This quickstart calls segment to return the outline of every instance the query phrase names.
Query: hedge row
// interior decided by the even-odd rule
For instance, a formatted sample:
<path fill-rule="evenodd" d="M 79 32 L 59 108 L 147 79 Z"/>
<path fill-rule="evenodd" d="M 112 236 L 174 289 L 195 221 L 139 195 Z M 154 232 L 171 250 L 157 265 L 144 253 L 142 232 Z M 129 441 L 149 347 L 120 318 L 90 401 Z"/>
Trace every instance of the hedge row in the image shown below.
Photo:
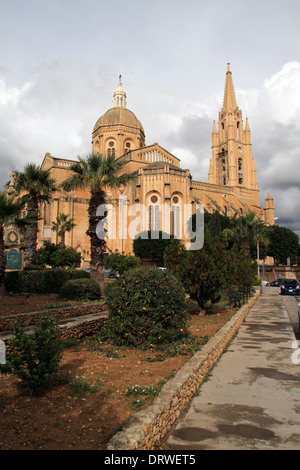
<path fill-rule="evenodd" d="M 60 269 L 55 269 L 50 269 L 27 270 L 19 271 L 6 272 L 6 280 L 5 284 L 6 292 L 17 293 L 43 294 L 48 293 L 59 293 L 60 289 L 67 281 L 82 278 L 89 278 L 89 273 L 82 270 Z"/>

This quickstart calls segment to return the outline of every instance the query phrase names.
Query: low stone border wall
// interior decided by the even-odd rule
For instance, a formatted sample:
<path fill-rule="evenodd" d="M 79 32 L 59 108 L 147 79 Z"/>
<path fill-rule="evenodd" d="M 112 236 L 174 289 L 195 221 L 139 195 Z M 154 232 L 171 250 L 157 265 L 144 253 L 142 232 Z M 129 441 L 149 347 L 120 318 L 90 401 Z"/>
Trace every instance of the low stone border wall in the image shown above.
<path fill-rule="evenodd" d="M 28 326 L 37 324 L 43 314 L 47 313 L 51 313 L 51 315 L 58 315 L 61 320 L 69 318 L 84 316 L 101 312 L 107 308 L 103 302 L 94 302 L 96 303 L 91 303 L 76 305 L 65 307 L 61 307 L 45 309 L 42 311 L 35 311 L 27 313 L 23 313 L 10 315 L 0 316 L 0 332 L 6 332 L 13 331 L 13 323 L 16 317 L 20 318 L 24 321 L 24 326 Z"/>
<path fill-rule="evenodd" d="M 88 336 L 97 334 L 98 332 L 106 326 L 108 319 L 108 312 L 103 312 L 97 314 L 87 315 L 83 317 L 75 318 L 70 321 L 65 322 L 65 324 L 61 323 L 59 324 L 61 337 L 63 339 L 71 338 L 78 339 Z"/>
<path fill-rule="evenodd" d="M 243 322 L 250 309 L 260 295 L 260 290 L 257 290 L 253 297 L 215 334 L 211 340 L 186 363 L 177 373 L 174 378 L 168 381 L 162 388 L 160 393 L 152 405 L 136 413 L 128 422 L 126 426 L 111 439 L 107 447 L 108 450 L 154 450 L 170 430 L 183 409 L 190 401 L 208 373 L 221 356 L 227 344 L 233 337 Z"/>
<path fill-rule="evenodd" d="M 108 313 L 105 311 L 97 313 L 88 315 L 86 315 L 75 318 L 60 321 L 59 325 L 60 331 L 61 339 L 65 340 L 70 338 L 75 339 L 79 339 L 90 335 L 94 335 L 98 333 L 101 329 L 105 328 L 108 320 Z M 13 349 L 11 342 L 12 332 L 0 332 L 0 340 L 4 341 L 7 351 L 12 351 Z M 34 331 L 34 326 L 30 326 L 25 328 L 25 332 L 29 334 Z"/>

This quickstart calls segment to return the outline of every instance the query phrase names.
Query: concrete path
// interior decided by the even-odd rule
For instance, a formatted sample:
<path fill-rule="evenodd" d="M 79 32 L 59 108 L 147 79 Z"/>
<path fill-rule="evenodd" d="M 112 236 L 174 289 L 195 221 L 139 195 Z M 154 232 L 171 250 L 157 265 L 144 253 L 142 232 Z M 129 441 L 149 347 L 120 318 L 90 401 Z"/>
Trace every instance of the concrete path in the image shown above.
<path fill-rule="evenodd" d="M 297 343 L 283 297 L 279 295 L 277 288 L 267 288 L 254 305 L 230 346 L 215 366 L 208 380 L 202 384 L 198 395 L 192 401 L 189 411 L 179 420 L 168 437 L 167 444 L 168 448 L 174 450 L 195 450 L 199 449 L 216 450 L 277 449 L 300 450 L 300 350 L 295 349 Z M 298 302 L 294 297 L 295 309 Z"/>

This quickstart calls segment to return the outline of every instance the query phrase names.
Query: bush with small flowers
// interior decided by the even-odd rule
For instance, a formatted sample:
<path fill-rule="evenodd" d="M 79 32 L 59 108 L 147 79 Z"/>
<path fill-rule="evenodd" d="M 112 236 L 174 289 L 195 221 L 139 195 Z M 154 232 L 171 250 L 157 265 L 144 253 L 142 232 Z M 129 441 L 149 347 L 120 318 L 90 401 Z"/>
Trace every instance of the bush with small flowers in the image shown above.
<path fill-rule="evenodd" d="M 186 334 L 186 325 L 185 292 L 180 282 L 166 270 L 161 270 L 155 267 L 147 267 L 143 266 L 127 272 L 108 285 L 105 292 L 107 304 L 109 308 L 109 317 L 106 332 L 108 337 L 114 344 L 123 345 L 153 347 L 160 344 L 166 344 L 182 339 Z"/>

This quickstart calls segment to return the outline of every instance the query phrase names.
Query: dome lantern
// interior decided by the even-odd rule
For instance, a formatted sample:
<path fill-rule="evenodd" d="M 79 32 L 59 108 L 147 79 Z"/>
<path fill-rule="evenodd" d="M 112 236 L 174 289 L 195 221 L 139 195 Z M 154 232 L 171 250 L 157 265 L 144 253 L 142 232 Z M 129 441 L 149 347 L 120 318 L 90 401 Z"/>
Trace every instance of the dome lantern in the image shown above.
<path fill-rule="evenodd" d="M 113 106 L 116 107 L 121 107 L 126 108 L 126 94 L 122 86 L 121 75 L 119 75 L 119 81 L 118 86 L 114 93 L 113 98 Z"/>

